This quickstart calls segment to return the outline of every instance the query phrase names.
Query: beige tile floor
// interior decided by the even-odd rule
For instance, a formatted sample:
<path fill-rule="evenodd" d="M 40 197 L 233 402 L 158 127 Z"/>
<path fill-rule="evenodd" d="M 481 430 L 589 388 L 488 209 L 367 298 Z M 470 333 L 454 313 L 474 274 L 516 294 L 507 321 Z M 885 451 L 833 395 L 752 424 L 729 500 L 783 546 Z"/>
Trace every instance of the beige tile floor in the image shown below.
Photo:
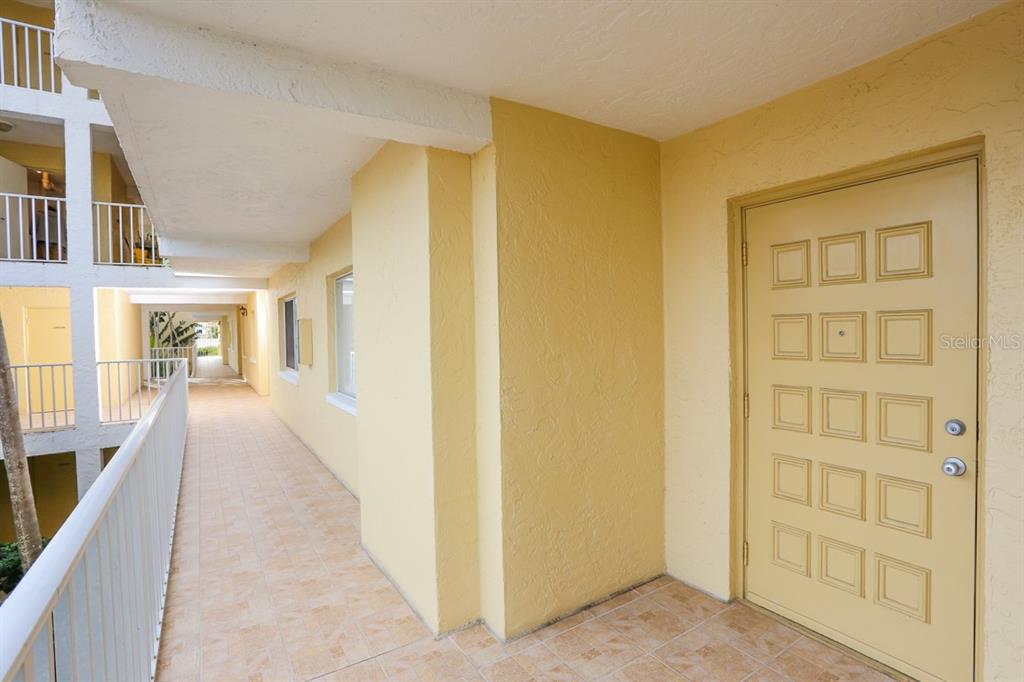
<path fill-rule="evenodd" d="M 726 681 L 843 680 L 880 681 L 888 678 L 848 657 L 740 604 L 726 605 L 667 577 L 659 578 L 524 637 L 502 645 L 479 625 L 436 640 L 359 546 L 359 504 L 248 387 L 235 385 L 192 385 L 190 425 L 167 604 L 157 675 L 161 682 L 196 680 L 211 682 L 290 680 L 354 681 L 369 680 L 552 680 L 719 680 Z"/>

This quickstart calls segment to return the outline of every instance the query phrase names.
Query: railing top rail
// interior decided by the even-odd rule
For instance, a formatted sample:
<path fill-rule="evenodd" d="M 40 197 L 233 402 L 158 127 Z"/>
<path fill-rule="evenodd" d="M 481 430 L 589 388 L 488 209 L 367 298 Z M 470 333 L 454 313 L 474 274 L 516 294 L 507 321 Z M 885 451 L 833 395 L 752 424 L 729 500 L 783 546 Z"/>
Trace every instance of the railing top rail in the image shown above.
<path fill-rule="evenodd" d="M 28 194 L 9 192 L 0 192 L 0 197 L 10 197 L 28 199 L 62 202 L 66 201 L 66 197 L 60 197 Z"/>
<path fill-rule="evenodd" d="M 0 17 L 0 23 L 4 23 L 16 25 L 49 33 L 54 33 L 54 29 L 42 26 L 20 21 L 3 17 Z"/>
<path fill-rule="evenodd" d="M 127 203 L 114 202 L 100 201 L 93 201 L 93 205 L 106 206 L 116 207 L 133 208 L 139 208 L 144 209 L 146 208 L 145 204 Z"/>
<path fill-rule="evenodd" d="M 29 368 L 40 367 L 71 367 L 73 363 L 31 363 L 29 364 L 9 365 L 9 369 Z"/>
<path fill-rule="evenodd" d="M 96 365 L 120 364 L 143 363 L 164 363 L 176 360 L 183 360 L 186 358 L 171 357 L 173 358 L 138 358 L 132 359 L 110 360 L 97 361 Z"/>
<path fill-rule="evenodd" d="M 29 652 L 29 646 L 49 618 L 63 589 L 136 460 L 143 444 L 155 421 L 165 409 L 167 396 L 177 383 L 185 380 L 184 362 L 180 361 L 174 372 L 151 405 L 149 411 L 139 419 L 113 459 L 106 466 L 60 528 L 39 558 L 3 604 L 4 618 L 0 620 L 0 675 L 15 670 Z"/>

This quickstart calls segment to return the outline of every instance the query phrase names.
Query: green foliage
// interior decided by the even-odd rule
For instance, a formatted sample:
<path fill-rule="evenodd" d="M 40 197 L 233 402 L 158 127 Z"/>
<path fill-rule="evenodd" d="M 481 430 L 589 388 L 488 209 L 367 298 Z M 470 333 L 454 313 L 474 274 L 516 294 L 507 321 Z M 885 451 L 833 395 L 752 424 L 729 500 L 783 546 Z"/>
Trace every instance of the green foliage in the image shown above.
<path fill-rule="evenodd" d="M 208 356 L 215 356 L 219 354 L 219 348 L 216 346 L 207 346 L 203 347 L 199 347 L 197 350 L 197 356 L 201 357 Z"/>
<path fill-rule="evenodd" d="M 149 317 L 150 337 L 151 347 L 189 347 L 194 345 L 200 330 L 199 323 L 181 321 L 175 322 L 175 313 L 161 312 L 151 312 Z"/>
<path fill-rule="evenodd" d="M 0 543 L 0 591 L 10 594 L 23 576 L 22 566 L 16 542 L 9 543 Z M 45 547 L 49 540 L 43 537 L 42 544 Z"/>

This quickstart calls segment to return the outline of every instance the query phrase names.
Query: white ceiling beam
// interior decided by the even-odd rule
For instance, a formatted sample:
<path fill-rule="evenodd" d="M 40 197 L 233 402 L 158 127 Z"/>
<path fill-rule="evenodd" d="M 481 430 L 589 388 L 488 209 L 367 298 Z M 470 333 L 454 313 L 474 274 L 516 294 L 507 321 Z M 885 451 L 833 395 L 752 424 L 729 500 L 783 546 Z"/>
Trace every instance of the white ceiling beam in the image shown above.
<path fill-rule="evenodd" d="M 130 293 L 131 304 L 158 305 L 162 304 L 173 305 L 237 305 L 247 303 L 248 293 L 235 293 L 174 291 L 166 293 Z"/>
<path fill-rule="evenodd" d="M 139 14 L 112 3 L 95 0 L 58 0 L 56 19 L 56 56 L 66 76 L 78 86 L 115 91 L 132 80 L 125 74 L 163 79 L 202 88 L 300 105 L 334 113 L 340 126 L 354 134 L 473 153 L 492 138 L 489 97 L 431 83 L 362 64 L 325 62 L 294 49 L 246 41 L 207 30 Z"/>
<path fill-rule="evenodd" d="M 173 258 L 194 258 L 224 260 L 243 260 L 247 261 L 258 260 L 298 263 L 308 262 L 309 257 L 309 245 L 305 242 L 298 243 L 292 242 L 275 243 L 181 239 L 161 236 L 159 242 L 161 255 Z"/>

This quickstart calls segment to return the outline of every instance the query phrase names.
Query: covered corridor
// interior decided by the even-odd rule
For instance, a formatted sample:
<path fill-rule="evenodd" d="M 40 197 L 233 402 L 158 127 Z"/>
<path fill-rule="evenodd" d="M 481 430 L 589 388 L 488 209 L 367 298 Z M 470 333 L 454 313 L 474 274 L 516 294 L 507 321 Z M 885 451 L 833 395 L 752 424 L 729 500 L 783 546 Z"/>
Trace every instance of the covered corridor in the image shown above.
<path fill-rule="evenodd" d="M 436 640 L 360 546 L 358 502 L 272 412 L 268 401 L 244 385 L 190 385 L 190 421 L 157 678 L 163 682 L 193 680 L 506 680 L 885 680 L 886 676 L 743 605 L 726 605 L 669 578 L 657 579 L 519 639 L 502 645 L 480 624 Z"/>

